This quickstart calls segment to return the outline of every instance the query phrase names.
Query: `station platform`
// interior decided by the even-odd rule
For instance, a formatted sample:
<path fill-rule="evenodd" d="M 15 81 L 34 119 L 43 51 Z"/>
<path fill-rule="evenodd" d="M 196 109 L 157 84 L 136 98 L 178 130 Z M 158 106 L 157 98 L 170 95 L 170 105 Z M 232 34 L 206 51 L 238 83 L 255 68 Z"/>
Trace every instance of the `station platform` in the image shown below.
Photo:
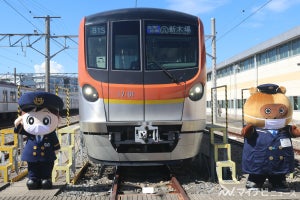
<path fill-rule="evenodd" d="M 48 190 L 28 190 L 28 188 L 26 186 L 27 178 L 25 178 L 21 180 L 20 181 L 11 183 L 6 183 L 9 185 L 3 184 L 1 188 L 6 188 L 1 191 L 0 192 L 1 199 L 5 197 L 6 199 L 10 198 L 16 198 L 23 199 L 19 197 L 23 197 L 24 200 L 26 196 L 27 197 L 40 197 L 38 196 L 45 197 L 54 197 L 60 190 L 65 184 L 66 183 L 61 182 L 57 182 L 53 183 L 53 188 Z"/>
<path fill-rule="evenodd" d="M 48 190 L 28 190 L 26 185 L 27 179 L 27 167 L 26 162 L 20 161 L 20 153 L 14 154 L 15 158 L 13 159 L 9 159 L 11 154 L 10 152 L 7 159 L 2 158 L 1 162 L 7 165 L 8 161 L 10 164 L 10 168 L 3 168 L 1 172 L 0 181 L 0 199 L 29 199 L 42 198 L 49 199 L 54 198 L 57 193 L 67 184 L 72 182 L 76 182 L 80 174 L 83 167 L 86 167 L 87 162 L 86 158 L 83 158 L 83 149 L 81 143 L 79 132 L 79 124 L 77 123 L 63 128 L 59 128 L 57 132 L 61 147 L 57 155 L 57 159 L 55 163 L 52 175 L 53 188 Z M 15 138 L 14 145 L 10 145 L 17 150 L 18 143 Z M 4 136 L 1 141 L 3 141 L 2 147 L 6 147 L 9 145 L 4 145 L 5 141 Z M 5 134 L 9 136 L 11 135 L 16 136 L 12 131 Z M 3 178 L 5 174 L 8 178 Z"/>

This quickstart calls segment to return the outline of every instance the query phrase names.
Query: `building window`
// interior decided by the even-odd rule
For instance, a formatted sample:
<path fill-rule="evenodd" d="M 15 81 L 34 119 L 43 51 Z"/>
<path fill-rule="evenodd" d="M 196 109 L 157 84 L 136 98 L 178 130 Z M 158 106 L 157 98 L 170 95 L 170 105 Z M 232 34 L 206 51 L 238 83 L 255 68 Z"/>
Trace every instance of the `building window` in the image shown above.
<path fill-rule="evenodd" d="M 211 81 L 211 73 L 208 73 L 207 76 L 207 81 Z"/>
<path fill-rule="evenodd" d="M 300 110 L 300 96 L 293 96 L 292 99 L 293 97 L 292 101 L 294 109 L 295 110 Z"/>
<path fill-rule="evenodd" d="M 292 54 L 295 55 L 300 54 L 300 39 L 298 39 L 292 42 Z"/>
<path fill-rule="evenodd" d="M 258 60 L 257 58 L 257 63 L 258 65 L 262 65 L 266 64 L 267 60 L 267 53 L 265 52 L 260 54 L 257 56 Z"/>
<path fill-rule="evenodd" d="M 228 102 L 230 102 L 230 108 L 234 108 L 234 100 L 232 99 Z"/>
<path fill-rule="evenodd" d="M 207 106 L 205 107 L 210 108 L 211 108 L 211 101 L 207 101 L 206 104 L 207 102 Z"/>
<path fill-rule="evenodd" d="M 289 56 L 289 44 L 285 44 L 279 47 L 279 59 L 281 59 L 285 58 Z"/>
<path fill-rule="evenodd" d="M 269 62 L 273 62 L 277 60 L 277 57 L 276 48 L 269 50 L 268 53 L 268 58 Z"/>
<path fill-rule="evenodd" d="M 239 109 L 243 107 L 243 104 L 242 99 L 239 99 L 237 100 L 238 104 L 237 108 L 239 108 Z"/>
<path fill-rule="evenodd" d="M 248 70 L 254 67 L 254 57 L 251 57 L 247 59 L 239 63 L 241 64 L 239 66 L 241 71 L 242 71 Z"/>

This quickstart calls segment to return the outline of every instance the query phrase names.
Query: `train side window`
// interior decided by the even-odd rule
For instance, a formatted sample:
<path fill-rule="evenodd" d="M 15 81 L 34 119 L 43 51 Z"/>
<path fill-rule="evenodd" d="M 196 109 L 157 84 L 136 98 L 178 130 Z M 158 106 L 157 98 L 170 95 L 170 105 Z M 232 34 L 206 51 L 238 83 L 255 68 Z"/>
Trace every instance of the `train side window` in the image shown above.
<path fill-rule="evenodd" d="M 113 62 L 112 69 L 115 70 L 140 70 L 140 57 L 139 53 L 140 29 L 139 21 L 123 21 L 121 22 L 114 22 L 113 25 Z"/>
<path fill-rule="evenodd" d="M 10 102 L 16 102 L 16 92 L 15 91 L 11 91 L 10 94 Z"/>
<path fill-rule="evenodd" d="M 7 90 L 3 90 L 3 102 L 8 102 L 7 94 Z"/>
<path fill-rule="evenodd" d="M 100 24 L 98 25 L 92 25 L 87 27 L 87 58 L 88 66 L 89 68 L 106 69 L 107 63 L 106 54 L 107 56 L 107 43 L 106 28 L 106 24 Z"/>

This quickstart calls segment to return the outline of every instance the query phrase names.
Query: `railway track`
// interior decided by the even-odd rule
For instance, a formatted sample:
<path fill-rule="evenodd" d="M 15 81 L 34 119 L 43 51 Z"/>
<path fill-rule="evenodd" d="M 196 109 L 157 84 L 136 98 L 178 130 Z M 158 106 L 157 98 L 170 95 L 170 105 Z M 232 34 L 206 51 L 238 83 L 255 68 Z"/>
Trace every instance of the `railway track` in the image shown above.
<path fill-rule="evenodd" d="M 72 197 L 80 195 L 85 196 L 97 196 L 101 198 L 112 200 L 133 199 L 157 199 L 184 200 L 188 200 L 190 199 L 174 173 L 166 166 L 146 166 L 141 167 L 133 166 L 129 167 L 121 166 L 123 167 L 109 166 L 98 166 L 94 164 L 90 164 L 88 168 L 76 185 L 68 185 L 56 196 L 61 197 Z"/>
<path fill-rule="evenodd" d="M 114 178 L 114 182 L 112 188 L 111 196 L 111 200 L 127 199 L 129 197 L 139 196 L 139 198 L 145 197 L 146 198 L 156 197 L 164 199 L 164 198 L 171 197 L 172 199 L 189 200 L 188 196 L 176 177 L 176 175 L 169 170 L 166 166 L 152 166 L 150 167 L 118 167 L 115 174 Z"/>

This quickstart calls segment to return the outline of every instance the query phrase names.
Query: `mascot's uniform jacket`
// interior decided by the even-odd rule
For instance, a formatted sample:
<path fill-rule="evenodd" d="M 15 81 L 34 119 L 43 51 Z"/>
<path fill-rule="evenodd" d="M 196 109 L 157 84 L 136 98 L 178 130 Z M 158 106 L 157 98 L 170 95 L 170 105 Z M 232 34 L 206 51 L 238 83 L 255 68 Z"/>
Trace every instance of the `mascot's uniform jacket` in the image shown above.
<path fill-rule="evenodd" d="M 45 135 L 41 141 L 37 141 L 36 136 L 28 133 L 23 129 L 21 129 L 19 134 L 26 135 L 27 137 L 27 142 L 23 150 L 21 159 L 28 162 L 28 169 L 29 173 L 28 176 L 30 179 L 34 179 L 38 177 L 40 177 L 44 179 L 48 179 L 51 178 L 52 169 L 53 169 L 54 162 L 56 159 L 55 150 L 59 150 L 60 149 L 60 145 L 58 139 L 56 135 L 56 132 L 52 132 L 49 134 Z M 16 130 L 16 132 L 17 130 L 23 127 L 19 126 L 18 126 Z"/>
<path fill-rule="evenodd" d="M 28 133 L 23 129 L 21 129 L 19 134 L 26 135 L 27 137 L 27 142 L 22 154 L 22 159 L 23 161 L 32 162 L 42 162 L 55 161 L 56 159 L 55 151 L 60 149 L 60 145 L 58 139 L 56 135 L 56 132 L 51 132 L 51 133 L 44 136 L 41 140 L 42 141 L 37 141 L 36 136 Z M 18 126 L 16 131 L 21 128 L 22 127 Z"/>
<path fill-rule="evenodd" d="M 36 136 L 28 133 L 22 128 L 22 125 L 19 125 L 15 130 L 15 132 L 27 136 L 27 142 L 24 148 L 22 155 L 22 160 L 28 162 L 28 169 L 29 173 L 28 175 L 29 179 L 33 179 L 39 177 L 46 179 L 50 179 L 54 163 L 56 159 L 55 150 L 60 149 L 60 145 L 55 131 L 45 135 L 43 137 L 39 142 Z M 60 98 L 53 94 L 46 92 L 31 92 L 23 94 L 18 102 L 21 109 L 26 112 L 31 110 L 35 108 L 43 108 L 54 109 L 58 111 L 63 109 L 63 102 Z"/>
<path fill-rule="evenodd" d="M 286 174 L 292 172 L 294 169 L 294 154 L 291 139 L 292 136 L 290 131 L 292 126 L 288 125 L 280 129 L 265 129 L 254 127 L 254 132 L 249 138 L 245 138 L 244 145 L 242 163 L 242 168 L 244 172 L 249 174 L 278 175 Z M 279 86 L 272 84 L 264 84 L 257 87 L 262 93 L 271 94 L 276 94 Z"/>
<path fill-rule="evenodd" d="M 294 169 L 294 155 L 293 148 L 291 144 L 291 136 L 289 132 L 291 126 L 286 126 L 283 128 L 274 130 L 255 128 L 254 134 L 249 138 L 245 139 L 244 145 L 243 154 L 242 166 L 245 173 L 254 174 L 267 174 L 269 175 L 284 174 L 292 172 Z"/>

